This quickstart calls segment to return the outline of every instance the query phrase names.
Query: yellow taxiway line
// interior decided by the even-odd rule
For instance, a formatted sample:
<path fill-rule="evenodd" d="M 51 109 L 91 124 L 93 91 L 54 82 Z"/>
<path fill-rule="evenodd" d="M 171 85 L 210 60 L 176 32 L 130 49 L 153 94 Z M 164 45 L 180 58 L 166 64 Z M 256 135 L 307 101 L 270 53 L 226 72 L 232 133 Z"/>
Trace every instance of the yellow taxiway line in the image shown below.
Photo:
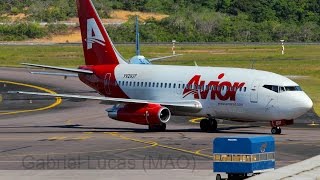
<path fill-rule="evenodd" d="M 199 121 L 203 119 L 203 117 L 199 118 L 196 118 L 189 120 L 189 122 L 197 124 L 201 122 Z"/>
<path fill-rule="evenodd" d="M 195 155 L 198 156 L 209 158 L 213 158 L 213 156 L 211 155 L 200 153 L 200 151 L 196 151 L 196 152 L 189 150 L 173 147 L 165 145 L 160 144 L 154 141 L 145 141 L 138 139 L 131 138 L 120 134 L 116 132 L 105 132 L 105 134 L 110 134 L 110 135 L 118 137 L 122 139 L 140 143 L 152 145 L 156 147 L 160 147 L 173 150 L 182 152 Z"/>
<path fill-rule="evenodd" d="M 52 104 L 48 106 L 40 108 L 28 110 L 22 110 L 11 112 L 4 112 L 0 113 L 0 115 L 11 115 L 15 114 L 24 113 L 32 112 L 41 111 L 53 108 L 61 104 L 62 100 L 60 97 L 55 97 L 56 101 Z M 23 86 L 36 89 L 52 94 L 56 94 L 57 93 L 53 91 L 45 88 L 33 85 L 21 83 L 9 81 L 4 81 L 0 80 L 0 83 L 12 84 L 14 85 Z"/>

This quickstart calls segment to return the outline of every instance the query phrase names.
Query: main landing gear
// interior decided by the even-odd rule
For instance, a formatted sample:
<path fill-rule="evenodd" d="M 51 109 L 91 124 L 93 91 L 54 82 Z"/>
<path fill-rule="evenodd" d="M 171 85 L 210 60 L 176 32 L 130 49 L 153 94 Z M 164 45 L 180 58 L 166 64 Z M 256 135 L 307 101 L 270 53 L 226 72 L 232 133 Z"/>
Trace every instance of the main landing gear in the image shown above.
<path fill-rule="evenodd" d="M 158 125 L 150 125 L 149 123 L 149 130 L 155 132 L 164 132 L 166 129 L 166 124 L 164 123 L 162 123 Z"/>
<path fill-rule="evenodd" d="M 200 127 L 201 131 L 205 132 L 216 131 L 217 127 L 217 121 L 213 118 L 205 118 L 201 120 L 200 123 Z"/>

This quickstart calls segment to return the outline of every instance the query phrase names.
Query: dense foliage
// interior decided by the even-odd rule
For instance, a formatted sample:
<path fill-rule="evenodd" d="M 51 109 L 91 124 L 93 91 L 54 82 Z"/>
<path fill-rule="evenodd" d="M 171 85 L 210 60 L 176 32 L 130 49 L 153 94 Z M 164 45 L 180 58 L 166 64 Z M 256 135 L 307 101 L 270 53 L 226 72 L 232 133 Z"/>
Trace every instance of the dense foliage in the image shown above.
<path fill-rule="evenodd" d="M 107 17 L 112 9 L 120 9 L 136 11 L 153 12 L 159 12 L 168 14 L 171 16 L 160 21 L 148 20 L 145 24 L 141 24 L 141 33 L 142 41 L 153 42 L 167 42 L 173 39 L 180 41 L 198 41 L 207 42 L 214 41 L 227 42 L 231 41 L 252 42 L 265 42 L 278 41 L 282 39 L 295 42 L 312 42 L 320 40 L 320 0 L 214 0 L 108 0 L 93 0 L 102 17 Z M 0 3 L 0 12 L 12 14 L 25 13 L 29 15 L 28 19 L 32 21 L 40 21 L 51 22 L 65 20 L 69 17 L 76 17 L 76 11 L 75 2 L 71 0 L 3 0 Z M 134 41 L 134 23 L 132 20 L 118 27 L 108 27 L 113 38 L 117 41 L 125 42 Z"/>

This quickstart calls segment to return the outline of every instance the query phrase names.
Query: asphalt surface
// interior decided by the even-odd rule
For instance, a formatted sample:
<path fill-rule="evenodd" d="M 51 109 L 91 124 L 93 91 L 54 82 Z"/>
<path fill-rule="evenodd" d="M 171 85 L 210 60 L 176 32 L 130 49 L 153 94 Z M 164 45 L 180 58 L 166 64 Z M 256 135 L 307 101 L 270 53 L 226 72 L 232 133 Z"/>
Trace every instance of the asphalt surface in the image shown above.
<path fill-rule="evenodd" d="M 209 133 L 200 132 L 198 121 L 190 122 L 191 117 L 175 117 L 168 123 L 166 132 L 149 132 L 145 126 L 115 121 L 108 118 L 105 109 L 111 107 L 98 101 L 48 98 L 43 97 L 9 94 L 5 92 L 20 90 L 27 91 L 67 93 L 71 94 L 98 95 L 76 78 L 70 78 L 65 80 L 61 77 L 30 75 L 26 69 L 16 69 L 0 68 L 0 170 L 14 170 L 27 169 L 31 170 L 46 169 L 88 169 L 129 170 L 133 169 L 146 171 L 158 169 L 177 169 L 208 170 L 212 169 L 212 142 L 215 137 L 243 134 L 262 135 L 270 135 L 270 128 L 268 123 L 237 123 L 220 120 L 217 132 Z M 320 125 L 307 125 L 313 121 L 319 123 L 318 119 L 311 113 L 297 120 L 298 124 L 282 128 L 283 134 L 274 136 L 276 140 L 276 164 L 277 168 L 297 162 L 318 155 L 320 151 Z"/>

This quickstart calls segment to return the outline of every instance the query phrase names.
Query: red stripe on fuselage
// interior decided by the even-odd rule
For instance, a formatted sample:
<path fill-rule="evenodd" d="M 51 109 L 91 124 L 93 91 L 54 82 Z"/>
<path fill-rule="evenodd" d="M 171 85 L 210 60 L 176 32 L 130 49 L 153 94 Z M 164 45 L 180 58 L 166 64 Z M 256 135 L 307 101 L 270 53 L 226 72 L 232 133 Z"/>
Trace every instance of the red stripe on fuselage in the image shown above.
<path fill-rule="evenodd" d="M 115 70 L 118 65 L 97 65 L 95 66 L 81 66 L 80 69 L 82 69 L 89 70 L 93 72 L 93 74 L 79 74 L 79 79 L 84 83 L 97 91 L 101 94 L 107 97 L 122 98 L 129 98 L 117 84 L 116 86 Z"/>

